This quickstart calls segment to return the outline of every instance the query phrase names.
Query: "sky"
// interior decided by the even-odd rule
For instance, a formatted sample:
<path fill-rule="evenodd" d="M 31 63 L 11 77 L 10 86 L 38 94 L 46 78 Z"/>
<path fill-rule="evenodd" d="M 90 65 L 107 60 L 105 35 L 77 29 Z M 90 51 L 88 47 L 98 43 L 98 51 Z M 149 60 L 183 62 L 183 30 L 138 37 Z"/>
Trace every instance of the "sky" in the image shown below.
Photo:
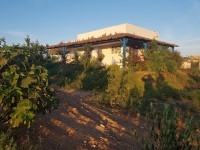
<path fill-rule="evenodd" d="M 200 55 L 200 0 L 0 0 L 0 37 L 5 37 L 6 41 L 8 45 L 17 44 L 25 44 L 24 39 L 28 34 L 32 41 L 38 40 L 40 44 L 47 45 L 45 44 L 53 45 L 62 42 L 71 41 L 76 39 L 78 34 L 125 23 L 128 23 L 155 31 L 159 31 L 159 40 L 176 44 L 180 46 L 175 50 L 181 52 L 181 56 Z"/>

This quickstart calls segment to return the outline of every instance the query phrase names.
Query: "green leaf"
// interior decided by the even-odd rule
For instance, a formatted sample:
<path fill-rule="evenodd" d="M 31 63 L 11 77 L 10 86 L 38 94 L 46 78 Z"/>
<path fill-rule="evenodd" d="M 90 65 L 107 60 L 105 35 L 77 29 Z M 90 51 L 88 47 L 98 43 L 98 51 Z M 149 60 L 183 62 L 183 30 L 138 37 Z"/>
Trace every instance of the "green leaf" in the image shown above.
<path fill-rule="evenodd" d="M 30 75 L 36 74 L 33 72 L 35 71 L 30 71 L 29 74 Z"/>
<path fill-rule="evenodd" d="M 0 94 L 0 103 L 2 103 L 4 96 L 4 94 Z"/>
<path fill-rule="evenodd" d="M 13 96 L 12 99 L 11 103 L 14 103 L 15 102 L 15 98 Z"/>
<path fill-rule="evenodd" d="M 37 105 L 35 104 L 33 104 L 33 109 L 36 110 L 37 109 Z"/>
<path fill-rule="evenodd" d="M 19 74 L 14 74 L 13 77 L 12 86 L 16 86 L 17 83 L 19 78 Z"/>
<path fill-rule="evenodd" d="M 29 99 L 33 98 L 31 99 L 36 99 L 40 97 L 40 96 L 37 91 L 33 90 L 28 90 L 29 92 L 29 96 L 28 94 Z"/>
<path fill-rule="evenodd" d="M 29 76 L 25 78 L 24 78 L 21 83 L 21 86 L 24 88 L 28 88 L 30 84 L 36 82 L 37 80 Z"/>
<path fill-rule="evenodd" d="M 24 73 L 20 73 L 21 76 L 24 77 L 25 77 Z"/>
<path fill-rule="evenodd" d="M 10 123 L 12 127 L 18 127 L 20 123 L 28 124 L 29 128 L 30 126 L 30 124 L 33 120 L 35 115 L 32 110 L 31 110 L 33 106 L 31 102 L 32 101 L 30 101 L 26 99 L 22 101 L 17 104 L 17 105 L 18 106 L 13 108 L 13 112 L 10 114 L 11 120 L 10 118 Z"/>

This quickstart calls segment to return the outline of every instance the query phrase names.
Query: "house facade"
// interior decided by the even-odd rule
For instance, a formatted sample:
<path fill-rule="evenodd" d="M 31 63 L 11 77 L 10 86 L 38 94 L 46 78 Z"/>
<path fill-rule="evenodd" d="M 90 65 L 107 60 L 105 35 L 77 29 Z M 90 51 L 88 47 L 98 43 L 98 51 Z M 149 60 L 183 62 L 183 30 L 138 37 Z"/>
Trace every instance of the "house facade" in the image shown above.
<path fill-rule="evenodd" d="M 123 62 L 121 61 L 128 56 L 130 52 L 137 53 L 138 57 L 141 57 L 141 61 L 143 59 L 142 52 L 142 51 L 147 49 L 148 45 L 148 41 L 149 42 L 153 40 L 156 40 L 159 45 L 164 46 L 170 47 L 173 51 L 176 46 L 178 45 L 165 42 L 159 40 L 159 36 L 158 32 L 139 27 L 129 24 L 123 24 L 115 26 L 114 26 L 101 29 L 77 35 L 77 40 L 73 41 L 69 41 L 65 43 L 61 43 L 47 47 L 50 53 L 54 52 L 55 51 L 61 51 L 66 54 L 66 63 L 71 63 L 74 61 L 75 57 L 74 53 L 76 52 L 80 55 L 84 53 L 85 50 L 84 47 L 87 44 L 89 44 L 91 48 L 91 55 L 92 59 L 97 57 L 99 52 L 101 52 L 104 56 L 103 60 L 101 61 L 102 65 L 107 65 L 116 64 L 120 66 L 122 66 Z"/>
<path fill-rule="evenodd" d="M 184 69 L 199 69 L 200 71 L 200 56 L 188 56 L 190 57 L 185 57 L 182 64 L 181 68 Z"/>

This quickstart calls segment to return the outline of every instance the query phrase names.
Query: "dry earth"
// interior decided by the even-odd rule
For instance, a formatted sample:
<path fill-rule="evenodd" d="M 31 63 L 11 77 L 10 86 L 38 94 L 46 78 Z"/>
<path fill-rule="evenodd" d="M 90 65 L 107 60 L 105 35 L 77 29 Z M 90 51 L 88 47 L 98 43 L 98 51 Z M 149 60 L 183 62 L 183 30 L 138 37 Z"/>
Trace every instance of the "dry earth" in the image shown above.
<path fill-rule="evenodd" d="M 97 104 L 93 100 L 90 92 L 78 91 L 66 91 L 61 89 L 57 91 L 58 97 L 61 101 L 59 108 L 50 114 L 43 115 L 39 115 L 36 119 L 31 128 L 27 130 L 25 134 L 23 132 L 23 136 L 20 136 L 20 134 L 23 130 L 19 131 L 18 133 L 19 142 L 21 146 L 21 149 L 27 149 L 28 146 L 32 145 L 31 149 L 58 150 L 88 150 L 92 149 L 109 150 L 135 150 L 140 149 L 136 141 L 133 137 L 131 133 L 132 128 L 133 128 L 140 132 L 144 132 L 143 125 L 141 124 L 142 120 L 139 116 L 132 116 L 114 112 L 111 110 Z"/>

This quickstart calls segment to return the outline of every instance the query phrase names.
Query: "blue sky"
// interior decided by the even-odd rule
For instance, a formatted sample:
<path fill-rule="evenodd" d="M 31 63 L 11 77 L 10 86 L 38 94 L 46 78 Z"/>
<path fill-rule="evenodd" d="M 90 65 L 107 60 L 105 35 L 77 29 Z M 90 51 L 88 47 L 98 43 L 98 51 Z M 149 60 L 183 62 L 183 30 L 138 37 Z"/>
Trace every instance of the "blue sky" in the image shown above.
<path fill-rule="evenodd" d="M 177 48 L 183 56 L 196 55 L 200 55 L 200 0 L 0 0 L 0 37 L 5 37 L 8 44 L 24 43 L 24 39 L 28 34 L 32 41 L 38 40 L 42 44 L 50 44 L 48 45 L 56 44 L 62 41 L 64 42 L 68 41 L 75 40 L 77 34 L 124 23 L 129 23 L 159 32 L 160 40 L 177 44 L 181 47 Z"/>

